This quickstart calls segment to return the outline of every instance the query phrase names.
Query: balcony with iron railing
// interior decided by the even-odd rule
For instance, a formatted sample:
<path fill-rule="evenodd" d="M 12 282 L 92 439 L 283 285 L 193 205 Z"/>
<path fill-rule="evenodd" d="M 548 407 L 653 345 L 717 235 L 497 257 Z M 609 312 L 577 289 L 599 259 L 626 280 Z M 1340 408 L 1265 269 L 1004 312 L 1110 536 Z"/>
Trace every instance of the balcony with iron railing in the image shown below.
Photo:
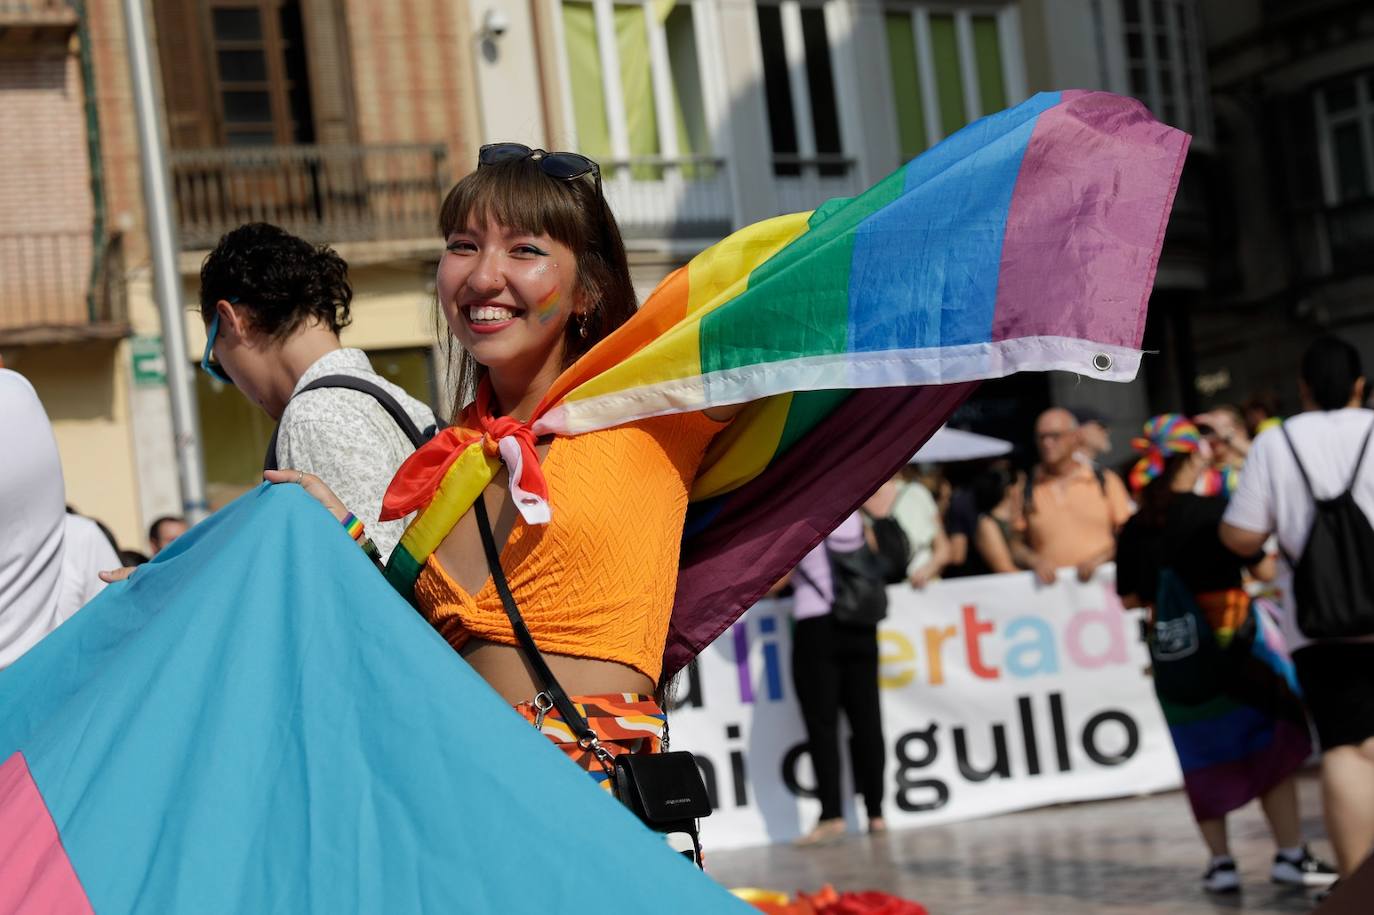
<path fill-rule="evenodd" d="M 0 0 L 0 46 L 31 46 L 66 41 L 77 27 L 79 15 L 68 0 Z"/>
<path fill-rule="evenodd" d="M 806 156 L 782 153 L 773 155 L 774 177 L 779 213 L 789 213 L 813 210 L 830 198 L 851 196 L 862 190 L 855 182 L 855 159 L 839 154 L 818 154 Z"/>
<path fill-rule="evenodd" d="M 267 221 L 312 241 L 330 243 L 423 241 L 433 247 L 440 203 L 449 183 L 447 148 L 442 144 L 382 144 L 325 146 L 306 145 L 174 150 L 169 156 L 182 249 L 201 250 L 213 247 L 223 234 L 247 222 Z"/>
<path fill-rule="evenodd" d="M 122 251 L 118 237 L 110 238 L 97 253 L 89 231 L 0 233 L 0 345 L 15 345 L 63 342 L 86 339 L 115 339 L 129 333 L 124 297 Z M 92 270 L 92 259 L 98 252 L 99 256 Z"/>
<path fill-rule="evenodd" d="M 603 191 L 624 236 L 631 239 L 665 239 L 674 238 L 715 239 L 729 233 L 733 226 L 733 207 L 725 159 L 709 156 L 671 157 L 635 157 L 624 159 L 609 159 L 603 162 Z"/>

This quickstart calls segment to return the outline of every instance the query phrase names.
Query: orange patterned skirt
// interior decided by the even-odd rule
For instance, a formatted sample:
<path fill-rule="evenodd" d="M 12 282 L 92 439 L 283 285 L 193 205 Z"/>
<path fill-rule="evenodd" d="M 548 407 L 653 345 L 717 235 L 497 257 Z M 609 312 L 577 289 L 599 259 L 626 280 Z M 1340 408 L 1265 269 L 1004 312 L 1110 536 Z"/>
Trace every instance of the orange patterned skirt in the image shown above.
<path fill-rule="evenodd" d="M 615 757 L 623 753 L 652 754 L 661 752 L 663 735 L 666 725 L 666 714 L 652 697 L 630 692 L 569 697 L 607 750 Z M 591 751 L 582 748 L 556 708 L 548 710 L 541 719 L 538 709 L 532 701 L 514 706 L 516 712 L 532 724 L 538 723 L 539 730 L 580 767 L 589 773 L 597 783 L 607 790 L 612 790 L 609 776 Z"/>

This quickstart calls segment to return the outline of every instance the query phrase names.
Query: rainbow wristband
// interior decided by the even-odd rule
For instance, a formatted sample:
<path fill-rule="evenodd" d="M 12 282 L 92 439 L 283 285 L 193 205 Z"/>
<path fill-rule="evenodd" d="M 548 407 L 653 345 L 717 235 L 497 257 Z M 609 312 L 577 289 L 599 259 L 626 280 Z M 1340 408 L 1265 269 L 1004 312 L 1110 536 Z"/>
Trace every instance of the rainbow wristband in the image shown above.
<path fill-rule="evenodd" d="M 364 535 L 364 525 L 351 511 L 341 522 L 348 534 L 356 541 L 361 541 Z"/>

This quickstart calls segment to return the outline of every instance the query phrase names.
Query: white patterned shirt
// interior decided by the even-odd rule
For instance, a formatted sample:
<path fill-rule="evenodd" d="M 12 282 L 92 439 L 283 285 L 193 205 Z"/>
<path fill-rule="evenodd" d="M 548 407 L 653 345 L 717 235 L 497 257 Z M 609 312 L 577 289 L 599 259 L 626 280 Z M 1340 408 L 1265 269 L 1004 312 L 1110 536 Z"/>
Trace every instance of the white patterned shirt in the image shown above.
<path fill-rule="evenodd" d="M 386 560 L 411 518 L 382 523 L 378 521 L 383 496 L 400 464 L 414 451 L 413 444 L 384 407 L 368 394 L 344 388 L 325 388 L 298 394 L 309 383 L 327 375 L 347 375 L 369 381 L 391 394 L 422 431 L 436 421 L 430 408 L 374 371 L 367 356 L 361 349 L 343 348 L 322 356 L 301 375 L 280 421 L 277 444 L 277 467 L 316 474 L 364 524 L 368 535 Z"/>

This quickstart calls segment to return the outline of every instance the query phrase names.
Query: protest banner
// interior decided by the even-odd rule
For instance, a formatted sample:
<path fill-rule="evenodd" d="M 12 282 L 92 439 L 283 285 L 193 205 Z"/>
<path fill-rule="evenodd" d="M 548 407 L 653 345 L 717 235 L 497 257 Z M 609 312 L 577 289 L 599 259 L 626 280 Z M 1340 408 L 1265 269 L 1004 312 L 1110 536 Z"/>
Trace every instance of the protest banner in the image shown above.
<path fill-rule="evenodd" d="M 1109 566 L 1085 584 L 1066 569 L 1054 585 L 1039 585 L 1028 572 L 936 582 L 919 592 L 904 584 L 889 589 L 889 614 L 879 631 L 881 703 L 888 757 L 885 779 L 887 821 L 897 828 L 941 823 L 1063 802 L 1117 797 L 1176 788 L 1182 783 L 1177 760 L 1148 676 L 1149 653 L 1139 639 L 1139 616 L 1120 607 Z M 704 653 L 679 687 L 679 706 L 671 717 L 673 747 L 697 753 L 717 810 L 703 825 L 703 839 L 715 850 L 791 840 L 813 826 L 819 811 L 790 669 L 790 601 L 762 601 Z M 846 815 L 857 829 L 852 792 L 846 786 Z"/>

